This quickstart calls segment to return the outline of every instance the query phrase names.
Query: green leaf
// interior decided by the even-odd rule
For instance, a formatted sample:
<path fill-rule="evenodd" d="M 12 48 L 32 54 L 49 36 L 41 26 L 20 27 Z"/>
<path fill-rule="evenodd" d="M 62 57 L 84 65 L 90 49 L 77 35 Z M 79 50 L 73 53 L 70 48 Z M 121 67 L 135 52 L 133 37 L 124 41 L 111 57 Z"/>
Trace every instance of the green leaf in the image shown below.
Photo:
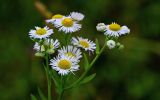
<path fill-rule="evenodd" d="M 43 65 L 46 72 L 48 71 L 46 65 L 44 63 Z"/>
<path fill-rule="evenodd" d="M 41 99 L 44 100 L 48 100 L 46 98 L 40 89 L 41 88 L 38 88 L 38 92 Z"/>
<path fill-rule="evenodd" d="M 93 74 L 88 76 L 83 79 L 80 83 L 80 84 L 84 84 L 87 83 L 93 79 L 96 75 L 96 73 Z"/>
<path fill-rule="evenodd" d="M 89 66 L 89 62 L 87 57 L 85 53 L 83 53 L 84 59 L 84 66 L 85 70 L 88 70 Z"/>
<path fill-rule="evenodd" d="M 31 100 L 37 100 L 37 99 L 32 93 L 31 96 Z"/>
<path fill-rule="evenodd" d="M 99 54 L 100 50 L 98 39 L 96 39 L 96 54 Z"/>
<path fill-rule="evenodd" d="M 60 78 L 57 74 L 55 70 L 51 70 L 50 73 L 51 71 L 51 77 L 54 82 L 57 93 L 60 93 L 61 91 L 61 87 L 60 83 L 61 85 Z"/>
<path fill-rule="evenodd" d="M 54 82 L 56 87 L 58 88 L 60 87 L 60 83 L 58 79 L 59 77 L 58 78 L 56 77 L 56 74 L 54 70 L 51 70 L 51 77 L 53 79 Z M 57 79 L 57 80 L 56 80 Z"/>

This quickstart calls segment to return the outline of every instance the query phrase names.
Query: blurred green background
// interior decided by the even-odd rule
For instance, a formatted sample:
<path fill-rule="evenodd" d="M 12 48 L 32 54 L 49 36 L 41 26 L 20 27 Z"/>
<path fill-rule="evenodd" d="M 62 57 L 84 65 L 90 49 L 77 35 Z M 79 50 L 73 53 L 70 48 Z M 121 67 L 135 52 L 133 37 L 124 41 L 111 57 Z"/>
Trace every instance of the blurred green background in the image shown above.
<path fill-rule="evenodd" d="M 125 45 L 125 49 L 121 51 L 117 50 L 106 50 L 102 56 L 98 60 L 94 67 L 89 73 L 97 73 L 96 78 L 89 83 L 83 86 L 74 89 L 65 93 L 65 100 L 160 100 L 160 30 L 160 0 L 88 0 L 42 0 L 40 1 L 46 5 L 48 10 L 55 14 L 59 13 L 67 15 L 69 12 L 76 11 L 82 12 L 86 16 L 83 22 L 83 29 L 79 32 L 85 37 L 89 37 L 94 41 L 96 36 L 100 39 L 101 45 L 103 42 L 101 38 L 105 38 L 103 34 L 99 32 L 97 32 L 95 27 L 99 22 L 103 22 L 109 24 L 114 21 L 119 23 L 122 25 L 127 25 L 131 29 L 131 33 L 127 36 L 121 37 L 119 41 Z M 34 43 L 30 39 L 28 35 L 29 30 L 36 26 L 43 26 L 45 25 L 44 21 L 45 19 L 39 11 L 35 8 L 35 0 L 0 0 L 0 52 L 1 50 L 0 59 L 0 100 L 30 100 L 30 93 L 37 95 L 37 84 L 46 94 L 47 92 L 46 81 L 41 59 L 34 56 L 34 50 L 32 50 Z M 53 86 L 53 100 L 55 100 L 56 94 Z"/>

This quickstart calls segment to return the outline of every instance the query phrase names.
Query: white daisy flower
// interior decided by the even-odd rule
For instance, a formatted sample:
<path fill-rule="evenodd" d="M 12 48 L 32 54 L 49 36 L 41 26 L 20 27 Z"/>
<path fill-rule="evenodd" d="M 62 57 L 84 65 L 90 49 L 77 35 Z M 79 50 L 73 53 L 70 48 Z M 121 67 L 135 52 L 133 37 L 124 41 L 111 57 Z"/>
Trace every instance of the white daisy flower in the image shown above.
<path fill-rule="evenodd" d="M 79 37 L 77 38 L 73 37 L 72 40 L 72 44 L 78 47 L 80 47 L 84 49 L 86 50 L 84 51 L 94 51 L 96 48 L 96 44 L 92 41 L 87 39 L 81 38 L 83 37 Z"/>
<path fill-rule="evenodd" d="M 79 59 L 83 56 L 80 54 L 82 54 L 80 50 L 81 49 L 79 49 L 76 47 L 70 45 L 66 47 L 62 47 L 59 51 L 58 49 L 59 55 L 64 55 L 75 58 L 76 59 L 79 61 Z"/>
<path fill-rule="evenodd" d="M 116 47 L 116 44 L 114 40 L 109 40 L 106 42 L 106 46 L 107 45 L 109 49 L 112 49 Z"/>
<path fill-rule="evenodd" d="M 113 24 L 107 25 L 106 32 L 104 33 L 105 35 L 118 37 L 125 34 L 130 33 L 130 29 L 126 26 L 120 26 L 120 25 L 116 23 L 111 23 Z"/>
<path fill-rule="evenodd" d="M 57 28 L 59 28 L 59 31 L 62 31 L 66 33 L 72 33 L 80 30 L 82 26 L 80 25 L 82 24 L 78 24 L 78 22 L 73 20 L 70 16 L 68 17 L 64 17 L 60 20 L 58 20 L 54 21 L 54 26 Z"/>
<path fill-rule="evenodd" d="M 63 55 L 61 56 L 59 56 L 50 60 L 52 62 L 50 64 L 52 68 L 53 69 L 57 71 L 59 71 L 57 72 L 61 75 L 66 75 L 70 72 L 74 73 L 72 72 L 79 70 L 79 66 L 77 61 L 72 57 L 67 56 Z"/>
<path fill-rule="evenodd" d="M 29 34 L 30 38 L 40 39 L 49 37 L 52 33 L 53 35 L 53 29 L 49 29 L 46 25 L 44 28 L 38 27 L 34 27 L 37 29 L 35 30 L 30 30 Z"/>
<path fill-rule="evenodd" d="M 48 39 L 46 40 L 45 40 L 43 45 L 40 46 L 40 44 L 36 42 L 34 46 L 34 49 L 38 52 L 42 52 L 46 51 L 47 53 L 52 54 L 56 51 L 54 50 L 58 48 L 60 44 L 58 40 L 56 38 L 55 42 L 53 39 Z"/>
<path fill-rule="evenodd" d="M 53 16 L 52 17 L 51 19 L 47 19 L 46 22 L 48 23 L 52 23 L 53 25 L 54 21 L 62 19 L 64 16 L 60 14 L 57 14 Z"/>
<path fill-rule="evenodd" d="M 84 15 L 81 13 L 75 12 L 71 12 L 70 14 L 71 18 L 72 18 L 77 21 L 80 21 L 84 19 Z"/>
<path fill-rule="evenodd" d="M 106 29 L 107 28 L 105 24 L 103 23 L 99 23 L 96 27 L 97 31 L 104 32 Z"/>

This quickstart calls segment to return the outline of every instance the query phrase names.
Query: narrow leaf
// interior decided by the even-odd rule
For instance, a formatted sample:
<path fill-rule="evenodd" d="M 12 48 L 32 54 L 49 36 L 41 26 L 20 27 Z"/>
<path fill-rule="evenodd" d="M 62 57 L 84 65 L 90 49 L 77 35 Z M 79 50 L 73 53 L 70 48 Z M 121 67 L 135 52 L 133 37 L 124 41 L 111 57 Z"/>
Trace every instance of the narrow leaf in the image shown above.
<path fill-rule="evenodd" d="M 60 87 L 59 83 L 60 84 L 59 80 L 56 78 L 56 74 L 54 70 L 51 71 L 52 75 L 51 73 L 51 78 L 52 78 L 54 82 L 56 87 L 59 88 Z M 57 80 L 56 81 L 56 79 L 57 79 Z"/>
<path fill-rule="evenodd" d="M 31 96 L 31 100 L 37 100 L 37 99 L 32 93 Z"/>
<path fill-rule="evenodd" d="M 80 83 L 80 84 L 84 84 L 87 83 L 93 79 L 96 75 L 96 73 L 93 74 L 88 76 L 83 79 Z"/>
<path fill-rule="evenodd" d="M 85 53 L 83 53 L 84 59 L 84 65 L 86 71 L 89 67 L 89 62 L 87 57 Z"/>
<path fill-rule="evenodd" d="M 38 88 L 38 92 L 41 99 L 44 100 L 48 100 L 46 98 L 40 89 L 41 88 Z"/>
<path fill-rule="evenodd" d="M 57 74 L 55 70 L 51 70 L 51 78 L 54 82 L 57 93 L 60 93 L 61 91 L 61 87 L 60 78 Z"/>
<path fill-rule="evenodd" d="M 100 49 L 98 39 L 96 39 L 96 54 L 99 54 Z"/>

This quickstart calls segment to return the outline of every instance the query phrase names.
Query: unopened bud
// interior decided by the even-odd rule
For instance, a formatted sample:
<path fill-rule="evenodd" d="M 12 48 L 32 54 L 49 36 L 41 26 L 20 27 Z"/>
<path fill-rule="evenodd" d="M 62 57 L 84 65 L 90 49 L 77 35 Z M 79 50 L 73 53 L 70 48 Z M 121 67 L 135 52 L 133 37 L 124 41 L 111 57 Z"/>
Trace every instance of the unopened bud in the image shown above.
<path fill-rule="evenodd" d="M 109 49 L 111 49 L 115 48 L 116 44 L 114 40 L 109 40 L 106 42 L 106 46 L 107 45 Z"/>

